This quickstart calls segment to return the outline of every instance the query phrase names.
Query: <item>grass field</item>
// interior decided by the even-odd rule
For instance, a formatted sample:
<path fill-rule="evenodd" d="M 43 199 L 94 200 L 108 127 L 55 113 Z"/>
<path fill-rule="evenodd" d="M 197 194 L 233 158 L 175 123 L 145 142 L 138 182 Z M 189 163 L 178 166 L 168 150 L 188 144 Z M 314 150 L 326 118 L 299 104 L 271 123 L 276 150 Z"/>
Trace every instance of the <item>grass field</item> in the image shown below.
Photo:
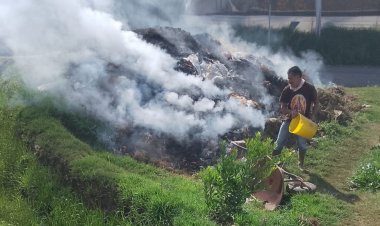
<path fill-rule="evenodd" d="M 117 156 L 104 151 L 97 151 L 71 134 L 51 112 L 52 106 L 47 102 L 30 106 L 23 105 L 21 101 L 16 101 L 16 105 L 10 103 L 25 92 L 19 82 L 1 81 L 0 102 L 0 194 L 0 224 L 9 225 L 168 225 L 215 225 L 207 216 L 207 207 L 204 200 L 203 185 L 197 176 L 187 176 L 174 174 L 136 161 L 128 157 Z M 309 151 L 306 162 L 309 173 L 300 172 L 296 167 L 296 156 L 293 156 L 287 166 L 289 170 L 316 184 L 319 188 L 315 194 L 286 195 L 279 210 L 271 212 L 265 211 L 261 203 L 252 202 L 244 206 L 245 211 L 235 218 L 235 225 L 314 225 L 318 223 L 322 225 L 375 225 L 379 221 L 380 203 L 379 193 L 362 189 L 351 189 L 350 179 L 360 171 L 361 164 L 379 161 L 376 148 L 380 141 L 380 110 L 380 87 L 368 87 L 347 90 L 351 93 L 357 95 L 360 101 L 371 106 L 364 112 L 356 116 L 354 122 L 349 127 L 343 127 L 334 123 L 324 125 L 330 136 L 319 140 L 317 145 Z"/>

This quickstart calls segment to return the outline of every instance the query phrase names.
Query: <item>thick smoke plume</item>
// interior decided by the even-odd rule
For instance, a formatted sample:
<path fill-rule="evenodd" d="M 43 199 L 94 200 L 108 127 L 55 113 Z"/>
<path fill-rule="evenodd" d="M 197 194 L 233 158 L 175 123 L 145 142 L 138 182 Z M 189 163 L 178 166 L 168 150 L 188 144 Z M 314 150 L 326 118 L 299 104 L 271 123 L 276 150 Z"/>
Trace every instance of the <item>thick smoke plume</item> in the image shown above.
<path fill-rule="evenodd" d="M 218 88 L 211 80 L 203 80 L 198 77 L 183 74 L 174 70 L 176 61 L 163 50 L 144 41 L 135 33 L 131 31 L 131 27 L 154 25 L 141 20 L 152 16 L 152 21 L 170 23 L 170 18 L 166 17 L 171 11 L 155 11 L 156 4 L 164 5 L 164 2 L 151 3 L 147 1 L 129 1 L 125 3 L 108 1 L 72 0 L 61 1 L 55 0 L 3 0 L 0 5 L 0 40 L 9 48 L 24 81 L 29 87 L 62 97 L 73 107 L 82 108 L 118 128 L 129 127 L 140 127 L 172 136 L 179 140 L 187 138 L 190 133 L 207 138 L 213 138 L 239 126 L 248 125 L 255 127 L 264 127 L 264 116 L 260 111 L 240 105 L 237 101 L 224 98 L 232 91 Z M 122 11 L 114 8 L 125 7 Z M 130 17 L 122 17 L 131 14 L 135 15 Z M 119 70 L 111 70 L 115 66 Z M 144 11 L 135 10 L 139 8 Z"/>
<path fill-rule="evenodd" d="M 119 150 L 124 150 L 122 146 L 126 145 L 127 152 L 142 153 L 156 159 L 165 159 L 168 153 L 178 164 L 195 161 L 213 158 L 218 147 L 218 138 L 228 132 L 248 128 L 263 128 L 267 116 L 272 114 L 274 98 L 263 84 L 265 76 L 260 68 L 264 65 L 275 71 L 278 76 L 286 79 L 286 72 L 289 67 L 297 65 L 304 69 L 310 80 L 316 85 L 320 84 L 318 71 L 322 64 L 318 56 L 312 53 L 307 53 L 300 59 L 288 53 L 274 54 L 262 47 L 247 43 L 238 38 L 229 24 L 215 23 L 205 18 L 191 16 L 191 1 L 163 0 L 64 0 L 2 0 L 0 4 L 0 54 L 12 59 L 25 84 L 31 88 L 65 101 L 58 104 L 94 117 L 109 125 L 106 132 L 99 135 L 103 141 L 110 141 Z M 205 61 L 198 53 L 192 53 L 181 59 L 192 64 L 197 69 L 198 75 L 188 75 L 174 69 L 178 66 L 178 60 L 168 52 L 144 40 L 137 30 L 156 26 L 168 26 L 185 30 L 203 40 L 204 53 L 209 54 L 220 60 Z M 259 110 L 240 104 L 237 99 L 228 97 L 237 87 L 221 86 L 227 76 L 231 80 L 244 81 L 244 90 L 256 97 L 255 101 L 266 106 L 264 110 Z M 170 29 L 162 29 L 164 37 L 174 41 L 177 48 L 186 51 L 187 47 L 177 35 L 187 34 Z M 247 70 L 240 72 L 233 71 L 224 60 L 231 59 L 249 66 Z M 204 33 L 211 34 L 217 41 L 210 41 Z"/>

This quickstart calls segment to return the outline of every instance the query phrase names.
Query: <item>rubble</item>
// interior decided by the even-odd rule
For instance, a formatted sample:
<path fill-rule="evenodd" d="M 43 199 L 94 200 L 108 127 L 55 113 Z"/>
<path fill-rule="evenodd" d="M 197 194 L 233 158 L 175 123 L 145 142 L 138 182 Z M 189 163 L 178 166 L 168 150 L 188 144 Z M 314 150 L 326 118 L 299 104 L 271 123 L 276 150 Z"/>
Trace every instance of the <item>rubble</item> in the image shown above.
<path fill-rule="evenodd" d="M 259 104 L 259 103 L 251 99 L 247 99 L 247 98 L 235 92 L 232 93 L 228 95 L 228 96 L 237 100 L 243 105 L 257 109 L 263 109 L 266 107 L 262 104 Z"/>
<path fill-rule="evenodd" d="M 357 112 L 363 109 L 363 106 L 358 103 L 357 98 L 351 95 L 347 95 L 343 87 L 337 87 L 331 87 L 324 89 L 318 89 L 318 94 L 320 105 L 320 110 L 316 118 L 317 122 L 328 121 L 336 121 L 340 124 L 346 125 L 348 122 L 352 121 L 353 112 Z"/>
<path fill-rule="evenodd" d="M 259 59 L 251 55 L 246 56 L 234 55 L 223 49 L 221 43 L 215 40 L 209 34 L 200 34 L 192 36 L 190 33 L 178 28 L 164 27 L 158 27 L 156 28 L 150 28 L 133 30 L 143 39 L 148 42 L 158 46 L 163 49 L 174 58 L 177 59 L 176 70 L 188 74 L 200 76 L 204 79 L 212 79 L 220 88 L 229 88 L 251 99 L 259 100 L 261 96 L 267 94 L 278 97 L 283 89 L 286 85 L 286 81 L 278 77 L 275 72 L 265 65 L 266 59 Z M 258 90 L 257 87 L 264 87 L 264 90 Z"/>

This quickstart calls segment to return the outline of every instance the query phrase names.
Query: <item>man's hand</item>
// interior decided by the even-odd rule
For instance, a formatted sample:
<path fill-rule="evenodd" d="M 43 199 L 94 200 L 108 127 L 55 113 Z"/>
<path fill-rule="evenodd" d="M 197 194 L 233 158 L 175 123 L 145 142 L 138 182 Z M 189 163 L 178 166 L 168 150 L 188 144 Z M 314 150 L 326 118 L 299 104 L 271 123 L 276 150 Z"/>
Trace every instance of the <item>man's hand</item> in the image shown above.
<path fill-rule="evenodd" d="M 298 115 L 299 111 L 297 110 L 291 110 L 291 118 L 294 118 Z"/>
<path fill-rule="evenodd" d="M 316 122 L 317 118 L 317 115 L 319 111 L 319 103 L 318 98 L 316 101 L 312 103 L 312 110 L 310 118 L 313 122 Z"/>

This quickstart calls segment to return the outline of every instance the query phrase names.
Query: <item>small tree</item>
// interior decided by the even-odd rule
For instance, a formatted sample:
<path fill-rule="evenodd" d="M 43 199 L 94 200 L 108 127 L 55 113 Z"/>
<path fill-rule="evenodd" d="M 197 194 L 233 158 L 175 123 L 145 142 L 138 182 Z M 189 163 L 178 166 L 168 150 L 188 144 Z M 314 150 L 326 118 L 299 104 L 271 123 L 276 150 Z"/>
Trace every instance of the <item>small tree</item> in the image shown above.
<path fill-rule="evenodd" d="M 204 183 L 206 203 L 208 207 L 210 217 L 214 220 L 221 224 L 232 224 L 236 215 L 243 211 L 243 205 L 249 196 L 263 179 L 267 178 L 275 167 L 275 163 L 269 157 L 274 147 L 272 140 L 268 139 L 261 141 L 261 136 L 258 132 L 255 137 L 246 140 L 246 155 L 244 160 L 237 158 L 237 149 L 233 149 L 231 153 L 227 155 L 225 145 L 222 148 L 222 155 L 219 162 L 214 166 L 209 166 L 201 172 L 201 177 Z"/>

